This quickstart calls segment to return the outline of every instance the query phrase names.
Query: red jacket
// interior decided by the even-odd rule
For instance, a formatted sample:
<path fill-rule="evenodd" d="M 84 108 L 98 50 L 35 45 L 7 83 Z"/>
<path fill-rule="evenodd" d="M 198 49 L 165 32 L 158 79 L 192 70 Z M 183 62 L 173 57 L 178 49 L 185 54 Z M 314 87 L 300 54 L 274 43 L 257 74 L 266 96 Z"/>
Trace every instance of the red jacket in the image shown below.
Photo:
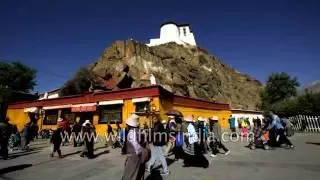
<path fill-rule="evenodd" d="M 67 131 L 71 129 L 70 126 L 69 122 L 67 120 L 63 120 L 63 121 L 58 122 L 58 126 L 63 127 L 61 128 L 65 131 Z"/>

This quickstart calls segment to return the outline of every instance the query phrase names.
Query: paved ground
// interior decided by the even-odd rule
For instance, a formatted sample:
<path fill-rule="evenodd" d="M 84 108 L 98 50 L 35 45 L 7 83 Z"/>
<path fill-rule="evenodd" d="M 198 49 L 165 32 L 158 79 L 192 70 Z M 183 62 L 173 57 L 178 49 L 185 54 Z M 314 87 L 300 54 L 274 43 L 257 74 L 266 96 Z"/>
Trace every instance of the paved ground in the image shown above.
<path fill-rule="evenodd" d="M 170 165 L 171 174 L 164 177 L 156 174 L 150 175 L 146 175 L 146 179 L 177 179 L 190 180 L 194 179 L 201 180 L 229 180 L 255 179 L 259 180 L 268 179 L 285 180 L 292 179 L 319 179 L 320 175 L 320 134 L 297 134 L 292 138 L 292 142 L 296 145 L 296 150 L 280 149 L 267 151 L 261 150 L 252 151 L 245 147 L 246 143 L 225 143 L 232 151 L 229 156 L 222 155 L 214 159 L 207 157 L 210 162 L 210 167 L 206 169 L 200 168 L 182 168 L 182 162 L 175 162 Z M 119 150 L 107 149 L 98 144 L 96 149 L 97 158 L 90 160 L 79 157 L 79 152 L 82 148 L 74 148 L 70 146 L 63 147 L 63 153 L 67 156 L 62 159 L 53 158 L 52 160 L 49 156 L 50 148 L 47 141 L 40 140 L 33 143 L 31 152 L 25 153 L 18 152 L 11 154 L 11 159 L 6 161 L 0 159 L 0 180 L 32 180 L 36 179 L 43 180 L 52 180 L 75 179 L 79 180 L 86 179 L 90 180 L 113 179 L 121 179 L 125 157 L 119 155 Z"/>

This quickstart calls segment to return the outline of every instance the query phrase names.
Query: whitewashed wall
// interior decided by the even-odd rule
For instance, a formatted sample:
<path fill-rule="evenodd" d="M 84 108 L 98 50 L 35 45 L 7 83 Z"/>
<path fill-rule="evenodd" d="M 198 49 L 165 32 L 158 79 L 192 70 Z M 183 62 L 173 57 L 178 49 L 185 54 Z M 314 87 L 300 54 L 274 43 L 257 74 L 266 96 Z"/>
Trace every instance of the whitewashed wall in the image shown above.
<path fill-rule="evenodd" d="M 192 32 L 191 31 L 189 26 L 181 26 L 183 27 L 179 27 L 180 31 L 180 39 L 184 42 L 194 46 L 196 46 L 196 44 L 194 36 Z M 184 34 L 184 28 L 186 31 L 186 37 Z"/>
<path fill-rule="evenodd" d="M 156 39 L 150 39 L 150 43 L 146 45 L 150 46 L 154 46 L 171 42 L 174 42 L 181 45 L 185 45 L 187 43 L 191 45 L 196 45 L 195 39 L 193 34 L 190 30 L 190 27 L 188 26 L 179 27 L 175 24 L 171 23 L 169 24 L 163 25 L 160 30 L 160 38 Z M 183 31 L 184 27 L 186 30 L 186 36 L 185 36 Z"/>

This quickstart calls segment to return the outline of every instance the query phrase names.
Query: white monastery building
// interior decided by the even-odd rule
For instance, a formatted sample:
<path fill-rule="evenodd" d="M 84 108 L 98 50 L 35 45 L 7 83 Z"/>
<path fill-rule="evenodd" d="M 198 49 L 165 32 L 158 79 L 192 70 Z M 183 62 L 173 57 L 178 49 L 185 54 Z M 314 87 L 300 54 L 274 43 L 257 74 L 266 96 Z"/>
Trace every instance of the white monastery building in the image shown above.
<path fill-rule="evenodd" d="M 193 32 L 191 30 L 189 24 L 180 24 L 180 25 L 173 22 L 166 22 L 160 26 L 160 38 L 156 39 L 150 39 L 150 43 L 146 45 L 149 46 L 156 46 L 162 44 L 168 43 L 170 42 L 174 42 L 181 45 L 189 45 L 196 46 L 196 43 Z"/>

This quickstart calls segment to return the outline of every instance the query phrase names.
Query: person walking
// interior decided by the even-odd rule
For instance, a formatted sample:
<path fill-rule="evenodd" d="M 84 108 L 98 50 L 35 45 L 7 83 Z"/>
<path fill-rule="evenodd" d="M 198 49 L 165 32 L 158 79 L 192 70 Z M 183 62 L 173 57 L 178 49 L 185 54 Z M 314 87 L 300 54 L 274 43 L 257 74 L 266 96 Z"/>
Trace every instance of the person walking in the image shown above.
<path fill-rule="evenodd" d="M 278 136 L 276 136 L 278 140 L 277 141 L 277 145 L 280 145 L 285 143 L 289 148 L 294 148 L 294 146 L 291 142 L 287 137 L 285 134 L 285 129 L 281 122 L 280 118 L 275 114 L 272 112 L 270 112 L 270 117 L 272 121 L 269 126 L 268 129 L 270 130 L 275 129 L 276 135 Z"/>
<path fill-rule="evenodd" d="M 80 144 L 79 142 L 80 140 L 79 135 L 81 131 L 82 127 L 82 125 L 79 120 L 73 125 L 72 129 L 73 137 L 73 146 L 76 147 Z"/>
<path fill-rule="evenodd" d="M 84 146 L 83 151 L 80 156 L 83 157 L 87 156 L 90 159 L 94 158 L 94 135 L 95 137 L 94 129 L 90 121 L 91 120 L 86 120 L 82 125 L 82 137 L 84 140 Z"/>
<path fill-rule="evenodd" d="M 63 117 L 60 117 L 58 120 L 58 126 L 62 128 L 63 132 L 61 132 L 65 135 L 70 135 L 71 131 L 71 128 L 69 123 L 67 119 Z M 68 138 L 64 138 L 62 142 L 62 146 L 66 145 L 64 144 L 67 143 L 68 143 Z"/>
<path fill-rule="evenodd" d="M 226 148 L 222 142 L 222 138 L 221 127 L 218 121 L 218 118 L 216 117 L 212 117 L 210 120 L 211 124 L 210 122 L 210 129 L 213 134 L 214 132 L 214 136 L 210 144 L 212 151 L 211 157 L 216 157 L 219 152 L 219 148 L 223 149 L 225 151 L 225 155 L 229 155 L 230 154 L 230 150 Z"/>
<path fill-rule="evenodd" d="M 192 116 L 186 116 L 185 119 L 187 127 L 187 131 L 185 139 L 186 142 L 184 143 L 186 144 L 184 148 L 185 155 L 184 160 L 184 167 L 188 167 L 193 166 L 207 168 L 209 165 L 209 163 L 207 159 L 203 156 L 199 143 L 199 139 L 196 131 L 195 128 Z"/>
<path fill-rule="evenodd" d="M 237 136 L 236 131 L 236 127 L 235 116 L 234 118 L 231 114 L 229 120 L 229 125 L 232 135 L 232 137 L 236 137 Z"/>
<path fill-rule="evenodd" d="M 161 162 L 163 170 L 161 173 L 161 175 L 167 175 L 170 173 L 169 172 L 166 160 L 164 156 L 163 147 L 163 146 L 167 144 L 167 134 L 162 123 L 161 124 L 160 118 L 156 115 L 157 116 L 153 116 L 154 128 L 152 133 L 153 141 L 153 146 L 150 146 L 151 152 L 151 158 L 146 169 L 146 171 L 150 173 L 152 169 L 152 167 L 158 158 Z"/>
<path fill-rule="evenodd" d="M 29 150 L 29 144 L 32 138 L 31 128 L 30 125 L 32 123 L 28 122 L 30 123 L 25 124 L 24 128 L 22 129 L 21 136 L 21 146 L 23 150 Z"/>
<path fill-rule="evenodd" d="M 63 132 L 63 128 L 62 126 L 58 126 L 57 128 L 58 129 L 54 131 L 50 140 L 50 142 L 52 145 L 52 151 L 50 155 L 52 157 L 54 157 L 54 153 L 57 152 L 60 159 L 61 158 L 63 157 L 61 153 L 61 149 L 60 148 L 62 143 L 62 139 L 61 135 Z"/>
<path fill-rule="evenodd" d="M 126 148 L 127 157 L 125 162 L 122 180 L 141 180 L 144 174 L 144 170 L 145 164 L 148 158 L 145 158 L 149 155 L 148 148 L 147 144 L 145 144 L 146 149 L 140 144 L 139 139 L 139 121 L 138 123 L 139 116 L 135 114 L 134 114 L 126 120 L 127 129 L 128 133 L 126 136 L 125 146 Z"/>
<path fill-rule="evenodd" d="M 168 118 L 169 118 L 169 122 L 167 126 L 167 131 L 169 135 L 169 140 L 167 144 L 167 146 L 165 150 L 165 155 L 168 156 L 169 154 L 173 149 L 175 145 L 176 128 L 177 126 L 175 119 L 175 116 L 169 115 Z"/>
<path fill-rule="evenodd" d="M 0 156 L 5 160 L 9 159 L 8 158 L 8 144 L 9 140 L 12 130 L 12 125 L 9 123 L 9 119 L 7 118 L 2 122 L 0 122 Z"/>
<path fill-rule="evenodd" d="M 199 139 L 201 152 L 205 153 L 206 155 L 207 151 L 207 146 L 205 134 L 205 119 L 201 117 L 198 117 L 198 121 L 199 135 L 198 134 Z"/>
<path fill-rule="evenodd" d="M 105 145 L 107 146 L 111 146 L 113 142 L 112 141 L 114 134 L 112 126 L 111 127 L 110 121 L 107 125 L 107 135 L 109 140 L 108 143 L 107 141 Z"/>

